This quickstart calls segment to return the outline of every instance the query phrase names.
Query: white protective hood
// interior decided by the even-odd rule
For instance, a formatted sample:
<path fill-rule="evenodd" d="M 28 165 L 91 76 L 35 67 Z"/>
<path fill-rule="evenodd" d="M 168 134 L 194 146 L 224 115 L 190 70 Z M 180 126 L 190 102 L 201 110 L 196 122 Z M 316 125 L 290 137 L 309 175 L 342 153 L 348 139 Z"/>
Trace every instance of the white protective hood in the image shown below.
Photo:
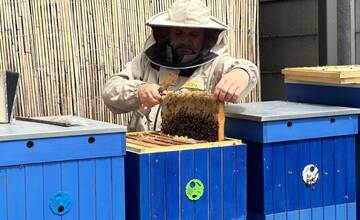
<path fill-rule="evenodd" d="M 211 16 L 210 10 L 206 7 L 205 3 L 199 0 L 176 0 L 173 4 L 168 11 L 162 12 L 154 16 L 147 21 L 146 25 L 153 27 L 178 27 L 201 28 L 209 29 L 226 30 L 230 28 L 227 25 L 216 19 L 215 17 Z"/>

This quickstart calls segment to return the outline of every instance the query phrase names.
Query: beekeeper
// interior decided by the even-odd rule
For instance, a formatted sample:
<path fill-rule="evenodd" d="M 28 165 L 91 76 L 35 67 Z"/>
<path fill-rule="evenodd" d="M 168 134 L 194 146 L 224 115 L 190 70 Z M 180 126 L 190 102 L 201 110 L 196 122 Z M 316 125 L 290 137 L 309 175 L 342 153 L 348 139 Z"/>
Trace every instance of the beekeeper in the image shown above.
<path fill-rule="evenodd" d="M 112 76 L 106 84 L 103 93 L 103 99 L 107 107 L 114 113 L 125 113 L 133 111 L 132 117 L 128 126 L 128 131 L 146 131 L 160 128 L 159 114 L 161 95 L 158 90 L 168 73 L 175 72 L 179 75 L 177 79 L 167 90 L 208 90 L 214 93 L 214 97 L 219 101 L 238 102 L 246 96 L 255 86 L 258 80 L 258 68 L 248 60 L 232 58 L 228 53 L 228 46 L 227 31 L 229 27 L 210 15 L 210 11 L 201 0 L 177 0 L 167 11 L 157 14 L 145 23 L 152 28 L 152 34 L 146 41 L 143 51 L 139 54 L 119 73 Z"/>

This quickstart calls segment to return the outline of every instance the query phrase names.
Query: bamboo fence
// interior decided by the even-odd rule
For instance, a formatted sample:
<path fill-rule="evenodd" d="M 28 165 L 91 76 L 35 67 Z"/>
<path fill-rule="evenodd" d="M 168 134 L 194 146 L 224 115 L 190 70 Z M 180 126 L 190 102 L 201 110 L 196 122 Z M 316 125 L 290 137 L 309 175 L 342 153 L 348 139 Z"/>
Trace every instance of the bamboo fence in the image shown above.
<path fill-rule="evenodd" d="M 173 0 L 95 0 L 91 1 L 81 0 L 0 0 L 0 69 L 7 69 L 17 71 L 22 74 L 20 87 L 18 93 L 16 116 L 74 115 L 121 124 L 127 124 L 130 114 L 116 115 L 112 114 L 105 106 L 101 98 L 103 87 L 107 79 L 113 74 L 120 71 L 125 64 L 141 51 L 144 43 L 151 30 L 145 26 L 145 21 L 153 15 L 168 8 Z M 230 53 L 236 57 L 248 59 L 259 65 L 258 41 L 258 0 L 206 0 L 207 4 L 214 16 L 230 25 L 232 29 L 229 34 L 230 40 Z M 245 100 L 249 102 L 260 100 L 260 86 Z"/>

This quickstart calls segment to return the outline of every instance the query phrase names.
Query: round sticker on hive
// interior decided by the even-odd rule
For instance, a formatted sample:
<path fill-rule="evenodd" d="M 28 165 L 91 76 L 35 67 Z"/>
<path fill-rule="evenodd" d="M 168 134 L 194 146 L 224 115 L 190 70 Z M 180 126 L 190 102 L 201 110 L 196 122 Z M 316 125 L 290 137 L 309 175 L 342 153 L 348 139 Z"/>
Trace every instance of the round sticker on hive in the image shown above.
<path fill-rule="evenodd" d="M 71 206 L 71 199 L 69 194 L 65 192 L 60 191 L 56 193 L 50 198 L 50 208 L 53 213 L 60 216 L 65 215 L 70 210 Z"/>
<path fill-rule="evenodd" d="M 316 165 L 312 164 L 306 165 L 302 172 L 303 180 L 307 185 L 315 185 L 319 178 L 319 170 Z"/>
<path fill-rule="evenodd" d="M 186 186 L 186 196 L 187 196 L 189 200 L 195 201 L 200 199 L 202 197 L 204 190 L 204 186 L 202 182 L 198 179 L 193 179 L 189 181 Z"/>

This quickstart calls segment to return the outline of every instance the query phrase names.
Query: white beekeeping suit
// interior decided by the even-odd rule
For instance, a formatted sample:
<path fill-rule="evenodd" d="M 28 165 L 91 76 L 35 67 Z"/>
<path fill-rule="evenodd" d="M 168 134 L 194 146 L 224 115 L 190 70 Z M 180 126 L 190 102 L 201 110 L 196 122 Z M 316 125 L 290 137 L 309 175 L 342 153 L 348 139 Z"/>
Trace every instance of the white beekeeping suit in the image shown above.
<path fill-rule="evenodd" d="M 165 78 L 169 71 L 176 71 L 179 75 L 178 80 L 167 90 L 183 90 L 194 89 L 214 91 L 216 84 L 221 78 L 225 74 L 234 69 L 239 68 L 245 70 L 249 76 L 249 82 L 246 88 L 241 94 L 237 101 L 238 102 L 246 96 L 255 86 L 258 80 L 258 68 L 250 61 L 243 59 L 238 59 L 231 57 L 228 53 L 228 43 L 227 36 L 228 26 L 224 24 L 212 16 L 204 3 L 199 0 L 177 0 L 168 11 L 160 13 L 149 19 L 145 24 L 151 27 L 153 31 L 151 36 L 147 40 L 143 51 L 139 54 L 130 62 L 126 66 L 121 72 L 112 76 L 110 80 L 106 83 L 103 95 L 103 99 L 107 107 L 114 113 L 123 113 L 134 111 L 131 121 L 128 127 L 128 131 L 141 131 L 152 130 L 159 106 L 151 108 L 145 108 L 140 105 L 138 94 L 138 87 L 145 82 L 160 84 Z M 172 57 L 171 51 L 166 43 L 167 35 L 167 29 L 171 27 L 198 28 L 204 28 L 206 35 L 207 45 L 195 58 L 190 56 L 185 56 L 181 62 L 175 62 Z M 159 129 L 161 120 L 159 118 L 157 127 Z"/>

